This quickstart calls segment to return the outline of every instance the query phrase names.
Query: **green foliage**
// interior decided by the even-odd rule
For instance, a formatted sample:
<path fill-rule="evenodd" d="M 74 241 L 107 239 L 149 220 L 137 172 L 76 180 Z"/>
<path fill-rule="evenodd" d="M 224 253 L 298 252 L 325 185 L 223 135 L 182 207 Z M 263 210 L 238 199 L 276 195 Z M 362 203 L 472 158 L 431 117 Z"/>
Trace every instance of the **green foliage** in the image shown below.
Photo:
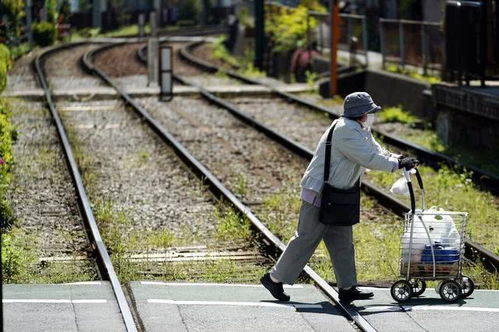
<path fill-rule="evenodd" d="M 396 107 L 388 107 L 383 109 L 383 111 L 378 113 L 378 120 L 381 122 L 396 122 L 406 124 L 412 124 L 418 121 L 418 118 L 412 115 L 408 112 L 402 109 L 400 105 Z"/>
<path fill-rule="evenodd" d="M 439 83 L 441 80 L 440 78 L 435 76 L 427 75 L 426 76 L 419 73 L 418 71 L 406 68 L 403 68 L 399 66 L 392 64 L 386 66 L 386 70 L 390 72 L 396 73 L 408 76 L 415 79 L 426 82 L 426 83 L 433 84 Z"/>
<path fill-rule="evenodd" d="M 47 11 L 47 21 L 55 25 L 57 23 L 58 17 L 57 4 L 57 0 L 45 0 L 45 7 Z"/>
<path fill-rule="evenodd" d="M 325 9 L 317 4 L 317 2 L 312 0 L 313 1 L 302 1 L 302 4 L 295 8 L 290 10 L 281 8 L 270 15 L 266 15 L 266 19 L 265 26 L 267 35 L 271 38 L 274 44 L 273 50 L 277 52 L 288 52 L 296 48 L 305 46 L 307 39 L 307 10 L 312 9 L 318 11 L 325 11 Z M 310 16 L 309 20 L 310 28 L 314 29 L 318 23 L 316 19 Z"/>
<path fill-rule="evenodd" d="M 2 234 L 2 265 L 3 281 L 7 283 L 14 282 L 25 279 L 28 274 L 28 267 L 36 262 L 37 258 L 30 241 L 28 241 L 26 237 L 22 236 L 22 231 L 18 229 L 13 229 L 8 233 Z"/>
<path fill-rule="evenodd" d="M 242 217 L 233 210 L 229 209 L 226 210 L 221 207 L 215 210 L 215 216 L 218 222 L 216 228 L 216 233 L 219 240 L 225 241 L 229 241 L 240 242 L 238 241 L 248 242 L 251 237 L 250 222 L 246 218 Z"/>
<path fill-rule="evenodd" d="M 311 88 L 313 88 L 318 76 L 317 73 L 309 71 L 306 71 L 305 73 L 307 86 Z"/>
<path fill-rule="evenodd" d="M 5 163 L 0 166 L 0 220 L 2 220 L 2 224 L 5 228 L 13 224 L 14 218 L 12 210 L 6 196 L 7 191 L 11 178 L 11 170 L 13 163 L 12 149 L 13 137 L 15 131 L 10 121 L 11 112 L 10 114 L 9 104 L 2 99 L 0 99 L 0 157 Z"/>
<path fill-rule="evenodd" d="M 192 21 L 196 22 L 198 19 L 199 15 L 201 11 L 201 2 L 197 0 L 184 0 L 178 5 L 180 5 L 179 10 L 179 21 Z"/>
<path fill-rule="evenodd" d="M 48 46 L 53 44 L 56 40 L 56 35 L 57 33 L 55 25 L 53 23 L 45 22 L 39 22 L 32 25 L 33 33 L 33 38 L 36 44 L 40 46 Z"/>
<path fill-rule="evenodd" d="M 2 44 L 0 44 L 0 93 L 3 91 L 7 83 L 7 73 L 11 66 L 10 52 L 6 45 Z"/>
<path fill-rule="evenodd" d="M 3 7 L 5 8 L 5 14 L 7 14 L 9 18 L 18 21 L 24 16 L 24 9 L 25 5 L 24 0 L 2 0 L 0 4 L 0 8 Z"/>
<path fill-rule="evenodd" d="M 235 193 L 240 196 L 244 196 L 247 194 L 248 190 L 247 181 L 245 176 L 243 175 L 245 174 L 240 174 L 237 179 L 237 182 L 235 186 Z"/>
<path fill-rule="evenodd" d="M 226 36 L 220 36 L 215 39 L 211 45 L 212 50 L 212 54 L 215 59 L 217 59 L 221 60 L 225 62 L 229 65 L 235 67 L 239 67 L 240 65 L 238 59 L 235 58 L 227 49 L 224 44 L 225 40 L 226 40 Z"/>

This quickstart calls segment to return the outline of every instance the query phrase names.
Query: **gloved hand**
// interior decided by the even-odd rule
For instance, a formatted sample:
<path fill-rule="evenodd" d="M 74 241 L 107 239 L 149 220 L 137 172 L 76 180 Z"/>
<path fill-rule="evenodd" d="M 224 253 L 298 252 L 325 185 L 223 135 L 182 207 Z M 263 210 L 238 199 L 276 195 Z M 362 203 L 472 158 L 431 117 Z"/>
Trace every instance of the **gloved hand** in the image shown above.
<path fill-rule="evenodd" d="M 419 165 L 419 161 L 416 158 L 412 157 L 407 157 L 399 159 L 399 169 L 404 168 L 407 170 L 409 170 Z"/>

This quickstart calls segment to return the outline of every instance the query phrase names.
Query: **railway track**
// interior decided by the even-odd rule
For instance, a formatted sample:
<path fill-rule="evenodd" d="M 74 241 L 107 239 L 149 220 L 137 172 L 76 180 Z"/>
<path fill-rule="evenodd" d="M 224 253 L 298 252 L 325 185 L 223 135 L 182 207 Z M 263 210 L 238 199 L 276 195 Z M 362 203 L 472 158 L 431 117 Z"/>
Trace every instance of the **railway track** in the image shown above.
<path fill-rule="evenodd" d="M 444 164 L 459 170 L 469 170 L 473 172 L 472 180 L 483 188 L 497 194 L 499 193 L 499 176 L 475 166 L 463 163 L 447 155 L 433 151 L 413 143 L 409 142 L 378 129 L 373 128 L 373 132 L 387 144 L 399 149 L 409 152 L 417 157 L 426 164 L 436 169 L 440 167 L 440 164 Z M 271 89 L 273 94 L 278 97 L 289 103 L 294 103 L 302 107 L 324 114 L 333 119 L 339 118 L 338 114 L 325 107 L 316 104 L 294 95 L 280 90 L 260 80 L 246 77 L 234 71 L 219 67 L 205 60 L 198 58 L 192 54 L 193 50 L 203 44 L 203 41 L 197 41 L 187 45 L 180 50 L 180 56 L 190 63 L 208 72 L 216 73 L 221 72 L 234 79 L 250 84 L 264 85 Z"/>
<path fill-rule="evenodd" d="M 142 176 L 137 172 L 130 174 L 129 169 L 119 173 L 119 160 L 124 160 L 127 164 L 130 154 L 121 155 L 112 162 L 105 159 L 110 155 L 116 154 L 109 145 L 125 142 L 126 149 L 136 146 L 144 146 L 143 142 L 137 142 L 136 137 L 141 135 L 141 121 L 122 118 L 126 111 L 112 112 L 116 105 L 101 101 L 92 101 L 65 103 L 59 102 L 55 105 L 50 90 L 45 65 L 49 67 L 51 73 L 57 73 L 57 61 L 50 61 L 49 57 L 64 59 L 64 63 L 69 64 L 70 70 L 76 71 L 78 75 L 83 73 L 76 64 L 80 61 L 74 48 L 88 50 L 96 46 L 79 43 L 51 49 L 36 59 L 35 67 L 46 96 L 47 102 L 65 149 L 67 160 L 73 171 L 72 175 L 79 194 L 79 202 L 85 213 L 85 219 L 95 246 L 102 278 L 111 281 L 128 330 L 133 331 L 135 327 L 127 314 L 130 310 L 124 298 L 120 283 L 109 258 L 108 250 L 105 246 L 96 223 L 87 191 L 78 168 L 83 169 L 83 175 L 88 176 L 87 168 L 102 168 L 107 164 L 118 168 L 118 172 L 100 175 L 100 178 L 115 177 L 106 183 L 99 183 L 101 189 L 115 193 L 124 190 L 127 194 L 125 205 L 133 203 L 138 213 L 134 221 L 146 222 L 153 218 L 158 228 L 158 220 L 168 219 L 164 222 L 176 222 L 178 228 L 188 226 L 207 237 L 213 236 L 213 232 L 200 230 L 191 219 L 204 220 L 204 223 L 213 224 L 213 210 L 217 208 L 213 202 L 208 202 L 203 188 L 198 184 L 196 191 L 186 190 L 193 184 L 185 180 L 191 176 L 180 172 L 176 156 L 171 160 L 157 160 L 156 165 L 172 167 L 166 171 L 152 170 L 153 176 Z M 126 258 L 133 262 L 145 262 L 171 265 L 180 262 L 226 260 L 237 262 L 233 281 L 248 282 L 241 273 L 247 267 L 248 273 L 258 274 L 252 277 L 258 279 L 263 270 L 255 268 L 254 264 L 263 265 L 268 264 L 268 260 L 263 258 L 259 252 L 248 248 L 248 242 L 243 245 L 231 242 L 222 248 L 218 247 L 215 253 L 212 247 L 196 246 L 177 248 L 170 252 L 150 253 L 133 253 Z M 76 146 L 74 137 L 84 132 L 84 142 L 92 149 L 83 152 L 98 157 L 91 161 L 99 166 L 91 165 L 87 162 L 83 164 L 71 149 L 71 145 Z M 131 176 L 135 181 L 132 187 L 140 187 L 142 183 L 151 182 L 151 178 L 156 181 L 150 184 L 156 189 L 149 188 L 135 196 L 140 196 L 139 201 L 133 202 L 133 195 L 125 187 Z M 105 132 L 113 129 L 119 132 L 123 130 L 131 134 L 119 138 L 98 136 L 94 133 L 88 134 L 89 130 Z M 181 201 L 189 206 L 168 206 L 160 197 L 168 196 L 170 191 L 177 205 Z M 147 201 L 159 201 L 155 204 L 163 210 L 147 211 L 142 210 Z M 55 75 L 50 81 L 55 87 L 64 86 L 64 75 Z M 92 111 L 98 114 L 100 109 L 100 115 L 90 123 L 82 114 Z M 142 273 L 153 276 L 165 276 L 164 272 L 156 272 L 148 269 Z M 158 146 L 164 144 L 156 142 L 157 147 L 148 153 L 153 156 L 165 149 Z M 100 84 L 85 76 L 85 80 L 95 87 Z M 211 209 L 209 215 L 202 211 L 207 203 Z M 167 188 L 164 193 L 156 186 L 159 182 Z M 171 178 L 181 178 L 179 184 L 172 184 Z M 68 135 L 64 124 L 73 131 Z M 143 151 L 139 151 L 139 159 L 144 158 Z M 164 177 L 157 179 L 157 174 L 162 172 Z M 133 123 L 124 127 L 123 123 Z M 82 150 L 79 143 L 77 149 Z M 64 113 L 61 120 L 60 112 Z M 169 227 L 160 224 L 159 227 Z"/>
<path fill-rule="evenodd" d="M 257 113 L 264 108 L 251 104 L 247 107 L 241 106 L 216 97 L 206 91 L 202 90 L 202 94 L 209 100 L 220 106 L 225 108 L 248 124 L 257 128 L 301 156 L 310 159 L 313 155 L 311 148 L 315 142 L 309 141 L 303 141 L 297 142 L 296 138 L 308 137 L 314 140 L 313 136 L 300 133 L 300 129 L 294 130 L 296 133 L 294 137 L 290 137 L 294 133 L 280 126 L 289 121 L 297 121 L 302 114 L 288 120 L 287 115 L 276 112 L 272 127 L 263 121 L 264 117 Z M 445 163 L 456 169 L 466 168 L 474 171 L 474 180 L 486 185 L 488 189 L 495 191 L 495 186 L 499 184 L 499 180 L 495 175 L 463 164 L 447 156 L 429 150 L 382 132 L 377 132 L 384 142 L 402 150 L 412 152 L 426 164 L 438 169 L 440 163 Z M 252 84 L 262 84 L 271 89 L 272 93 L 287 102 L 291 102 L 326 115 L 332 118 L 338 118 L 337 114 L 324 107 L 319 106 L 290 94 L 281 91 L 260 81 L 242 76 L 235 72 L 217 67 L 190 54 L 190 50 L 203 42 L 194 42 L 180 49 L 180 56 L 190 63 L 211 72 L 220 71 L 224 72 L 230 77 Z M 368 181 L 363 181 L 362 186 L 365 191 L 376 198 L 379 202 L 401 217 L 410 209 L 408 205 L 386 193 Z M 499 257 L 479 244 L 466 240 L 465 249 L 466 257 L 475 260 L 481 260 L 485 267 L 492 272 L 497 272 L 499 268 Z M 307 128 L 310 123 L 318 128 L 324 128 L 324 119 L 319 116 L 314 120 L 307 122 Z M 187 80 L 177 75 L 175 79 L 184 84 L 190 84 Z M 145 49 L 142 49 L 139 57 L 143 58 Z M 283 131 L 290 136 L 284 136 Z M 269 114 L 265 114 L 266 120 Z"/>
<path fill-rule="evenodd" d="M 176 121 L 185 133 L 178 141 L 179 132 L 171 133 L 165 128 L 165 118 L 158 119 L 158 110 L 149 113 L 143 105 L 143 101 L 134 100 L 127 94 L 111 79 L 101 70 L 93 64 L 92 60 L 98 53 L 119 45 L 109 45 L 97 50 L 91 51 L 86 54 L 83 61 L 87 68 L 92 70 L 105 81 L 116 89 L 128 105 L 132 107 L 157 134 L 174 149 L 181 158 L 190 166 L 192 170 L 205 180 L 205 182 L 213 192 L 222 199 L 230 203 L 241 213 L 248 218 L 256 229 L 264 235 L 266 243 L 278 251 L 283 250 L 285 246 L 259 219 L 250 209 L 247 205 L 225 186 L 218 178 L 222 177 L 219 172 L 216 176 L 189 151 L 206 156 L 214 152 L 204 153 L 200 152 L 201 147 L 193 150 L 193 144 L 189 143 L 200 139 L 199 135 L 191 131 L 185 122 L 190 120 L 191 126 L 195 126 L 198 131 L 206 131 L 199 134 L 213 136 L 204 123 L 205 112 L 200 109 L 199 101 L 195 104 L 185 104 L 181 106 L 184 113 L 183 120 L 179 118 L 170 120 Z M 362 330 L 372 331 L 373 329 L 358 312 L 351 307 L 339 303 L 337 292 L 310 267 L 306 267 L 305 272 L 348 316 L 355 321 Z M 249 140 L 262 139 L 254 137 L 256 133 L 251 134 L 251 130 L 245 129 L 232 120 L 233 124 L 229 124 L 229 130 L 243 131 L 246 135 L 250 135 Z M 245 202 L 257 206 L 260 202 L 254 202 L 259 198 L 243 194 Z M 219 137 L 227 139 L 228 133 L 223 130 L 224 125 L 219 124 L 217 127 L 219 131 Z M 189 109 L 197 112 L 196 118 L 187 115 Z M 238 155 L 238 151 L 225 145 L 225 150 L 231 151 Z M 244 144 L 243 142 L 239 143 L 236 138 L 233 145 Z M 215 145 L 217 141 L 221 144 L 221 139 L 214 138 Z M 303 165 L 300 161 L 300 173 Z M 215 146 L 212 151 L 217 151 L 217 146 Z M 264 151 L 255 151 L 259 154 Z M 236 165 L 232 165 L 239 171 Z M 251 184 L 251 178 L 247 181 Z"/>
<path fill-rule="evenodd" d="M 111 284 L 126 327 L 129 332 L 137 331 L 137 327 L 133 318 L 133 315 L 115 271 L 106 247 L 103 241 L 92 210 L 75 157 L 69 141 L 68 136 L 52 98 L 51 92 L 43 64 L 47 57 L 62 48 L 71 47 L 72 45 L 67 46 L 54 47 L 37 56 L 34 62 L 35 69 L 38 76 L 39 82 L 45 94 L 47 106 L 49 109 L 57 129 L 58 134 L 61 141 L 68 166 L 70 170 L 73 182 L 77 193 L 78 201 L 82 215 L 89 233 L 90 238 L 93 243 L 96 258 L 102 280 L 108 280 Z"/>

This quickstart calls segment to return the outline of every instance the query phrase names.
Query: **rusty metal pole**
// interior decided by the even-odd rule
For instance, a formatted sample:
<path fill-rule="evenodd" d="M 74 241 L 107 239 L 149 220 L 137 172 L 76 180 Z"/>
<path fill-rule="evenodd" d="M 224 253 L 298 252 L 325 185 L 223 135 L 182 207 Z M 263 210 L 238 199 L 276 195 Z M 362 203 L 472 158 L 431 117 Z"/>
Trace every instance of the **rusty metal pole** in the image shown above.
<path fill-rule="evenodd" d="M 338 43 L 340 35 L 340 20 L 338 2 L 337 0 L 329 0 L 330 7 L 330 70 L 330 93 L 332 97 L 338 93 L 338 86 L 337 63 L 337 57 Z"/>

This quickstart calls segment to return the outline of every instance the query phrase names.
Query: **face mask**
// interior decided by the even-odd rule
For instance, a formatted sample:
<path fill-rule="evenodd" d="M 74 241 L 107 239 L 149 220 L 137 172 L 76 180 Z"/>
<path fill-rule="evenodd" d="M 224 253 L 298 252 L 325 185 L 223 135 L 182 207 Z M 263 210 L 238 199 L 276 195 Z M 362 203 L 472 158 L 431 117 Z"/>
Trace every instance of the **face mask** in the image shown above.
<path fill-rule="evenodd" d="M 376 115 L 373 113 L 371 113 L 367 115 L 367 118 L 365 122 L 365 126 L 368 127 L 372 127 L 372 126 L 376 119 Z"/>

